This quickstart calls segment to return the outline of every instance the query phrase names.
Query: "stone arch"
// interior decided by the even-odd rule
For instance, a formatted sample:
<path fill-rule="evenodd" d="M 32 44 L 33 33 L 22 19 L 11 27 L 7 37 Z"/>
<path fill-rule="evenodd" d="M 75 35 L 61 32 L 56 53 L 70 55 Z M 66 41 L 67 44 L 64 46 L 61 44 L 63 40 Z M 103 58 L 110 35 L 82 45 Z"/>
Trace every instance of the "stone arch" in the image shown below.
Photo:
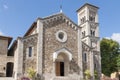
<path fill-rule="evenodd" d="M 67 49 L 63 48 L 64 49 L 61 49 L 53 53 L 53 59 L 54 63 L 55 75 L 58 76 L 67 76 L 69 73 L 69 63 L 72 59 L 72 55 Z"/>
<path fill-rule="evenodd" d="M 63 48 L 64 49 L 61 49 L 53 53 L 53 60 L 54 62 L 57 58 L 59 54 L 64 53 L 68 58 L 70 62 L 72 60 L 72 56 L 71 51 L 70 53 L 67 49 Z"/>

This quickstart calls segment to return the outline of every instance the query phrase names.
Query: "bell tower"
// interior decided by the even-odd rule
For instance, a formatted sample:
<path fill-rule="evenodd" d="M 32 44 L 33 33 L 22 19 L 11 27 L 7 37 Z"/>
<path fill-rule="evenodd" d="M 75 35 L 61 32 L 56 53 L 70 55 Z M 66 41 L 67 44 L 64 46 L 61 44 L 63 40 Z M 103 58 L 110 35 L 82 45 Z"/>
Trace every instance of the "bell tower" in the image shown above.
<path fill-rule="evenodd" d="M 82 32 L 81 30 L 82 34 L 82 41 L 88 45 L 89 46 L 95 49 L 95 47 L 98 52 L 99 50 L 99 30 L 98 15 L 98 10 L 99 8 L 93 5 L 86 3 L 86 4 L 81 7 L 81 8 L 77 10 L 78 20 L 78 24 L 81 28 Z"/>
<path fill-rule="evenodd" d="M 94 72 L 96 71 L 98 72 L 98 76 L 99 80 L 100 80 L 101 72 L 101 63 L 100 48 L 100 43 L 99 32 L 99 28 L 98 13 L 98 9 L 100 9 L 96 6 L 86 3 L 87 4 L 84 4 L 81 8 L 77 10 L 78 20 L 78 24 L 81 28 L 81 37 L 82 35 L 81 39 L 83 43 L 87 44 L 90 48 L 90 59 L 89 57 L 90 65 L 90 69 L 91 75 L 92 77 L 93 75 L 92 80 L 94 80 L 95 76 L 94 77 Z"/>

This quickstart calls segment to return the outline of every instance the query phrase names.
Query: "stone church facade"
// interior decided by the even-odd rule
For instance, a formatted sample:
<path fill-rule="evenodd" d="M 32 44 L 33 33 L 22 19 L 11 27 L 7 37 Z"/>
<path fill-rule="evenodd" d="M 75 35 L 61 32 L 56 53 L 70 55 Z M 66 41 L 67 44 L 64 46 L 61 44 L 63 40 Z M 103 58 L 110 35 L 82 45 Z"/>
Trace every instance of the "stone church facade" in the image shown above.
<path fill-rule="evenodd" d="M 36 72 L 36 76 L 41 78 L 41 80 L 83 80 L 85 77 L 85 70 L 89 70 L 91 76 L 91 80 L 94 80 L 95 76 L 94 75 L 95 70 L 98 74 L 98 80 L 100 79 L 101 73 L 101 59 L 100 52 L 99 31 L 98 14 L 98 10 L 99 8 L 93 5 L 86 3 L 81 8 L 77 10 L 78 20 L 78 24 L 75 23 L 65 15 L 61 12 L 44 18 L 39 18 L 34 22 L 33 23 L 29 29 L 25 34 L 23 37 L 18 37 L 13 43 L 9 49 L 9 51 L 7 48 L 9 45 L 12 39 L 11 37 L 0 36 L 5 38 L 0 38 L 0 45 L 5 47 L 0 48 L 1 61 L 4 59 L 7 62 L 0 62 L 0 75 L 1 77 L 5 76 L 10 77 L 10 76 L 14 77 L 15 80 L 19 79 L 22 76 L 27 76 L 27 71 L 29 68 L 33 68 Z M 5 50 L 5 53 L 1 53 L 4 52 Z"/>

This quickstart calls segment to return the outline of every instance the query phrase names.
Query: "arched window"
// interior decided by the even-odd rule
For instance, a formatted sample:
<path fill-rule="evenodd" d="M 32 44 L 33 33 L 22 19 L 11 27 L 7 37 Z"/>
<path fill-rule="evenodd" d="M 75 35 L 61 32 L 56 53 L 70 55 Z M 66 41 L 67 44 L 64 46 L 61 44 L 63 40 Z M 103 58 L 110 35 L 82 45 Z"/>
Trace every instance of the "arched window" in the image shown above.
<path fill-rule="evenodd" d="M 94 30 L 90 30 L 90 32 L 91 36 L 95 36 L 95 31 Z"/>
<path fill-rule="evenodd" d="M 32 57 L 32 47 L 29 47 L 29 55 L 27 56 Z"/>
<path fill-rule="evenodd" d="M 93 31 L 93 36 L 95 36 L 95 31 Z"/>

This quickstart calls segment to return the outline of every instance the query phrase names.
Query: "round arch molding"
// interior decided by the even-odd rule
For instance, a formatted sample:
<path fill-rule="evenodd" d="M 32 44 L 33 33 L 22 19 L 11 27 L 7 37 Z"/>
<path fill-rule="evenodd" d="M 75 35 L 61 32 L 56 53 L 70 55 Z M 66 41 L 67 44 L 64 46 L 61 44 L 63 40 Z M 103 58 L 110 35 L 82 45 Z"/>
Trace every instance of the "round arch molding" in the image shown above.
<path fill-rule="evenodd" d="M 67 49 L 63 48 L 53 53 L 53 61 L 54 63 L 60 53 L 64 53 L 67 57 L 68 56 L 70 62 L 72 60 L 72 56 L 71 51 L 70 53 Z"/>

